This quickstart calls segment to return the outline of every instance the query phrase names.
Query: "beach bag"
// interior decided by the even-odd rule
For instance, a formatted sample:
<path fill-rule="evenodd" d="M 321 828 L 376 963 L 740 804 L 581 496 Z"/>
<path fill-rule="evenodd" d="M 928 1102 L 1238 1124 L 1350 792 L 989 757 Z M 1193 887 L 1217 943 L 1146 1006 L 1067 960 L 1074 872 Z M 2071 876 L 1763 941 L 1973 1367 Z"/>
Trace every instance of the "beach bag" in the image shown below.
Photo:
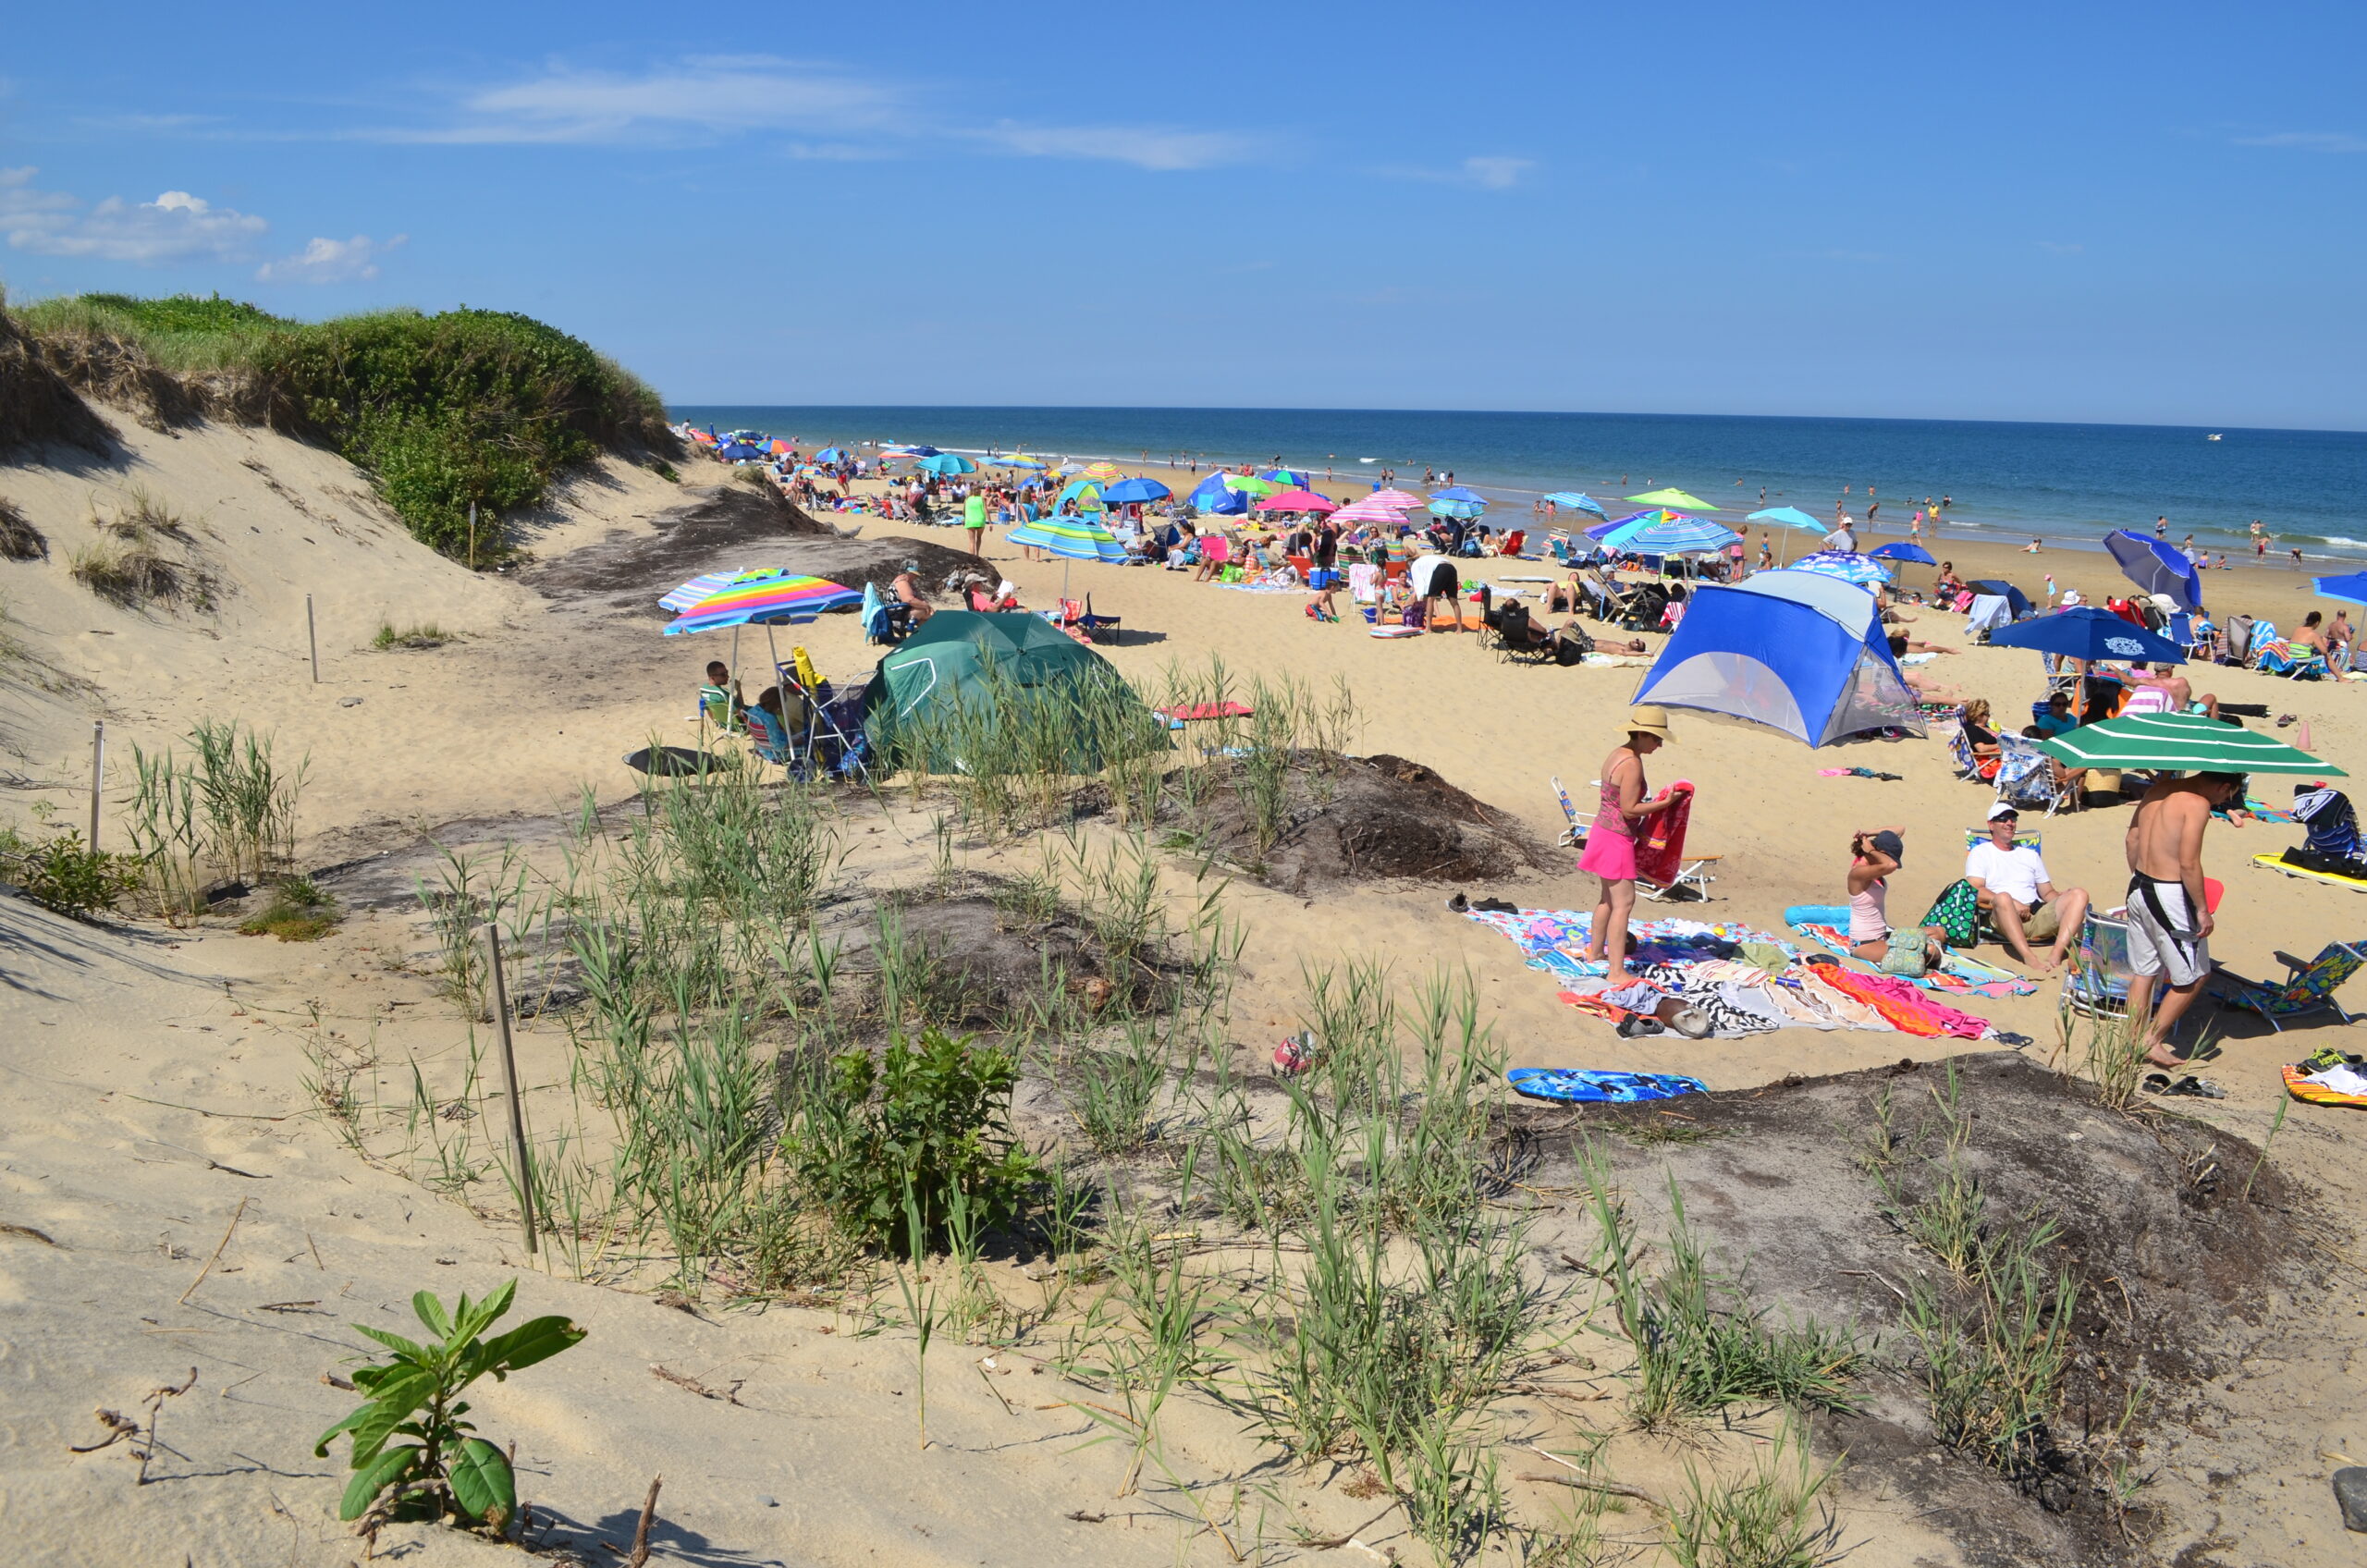
<path fill-rule="evenodd" d="M 1921 978 L 1930 968 L 1925 929 L 1919 927 L 1895 929 L 1890 935 L 1886 950 L 1877 967 L 1884 974 L 1909 978 Z"/>
<path fill-rule="evenodd" d="M 1918 925 L 1917 936 L 1919 943 L 1921 927 L 1941 927 L 1949 946 L 1961 949 L 1969 948 L 1977 944 L 1980 911 L 1977 891 L 1968 880 L 1960 878 L 1943 890 Z"/>

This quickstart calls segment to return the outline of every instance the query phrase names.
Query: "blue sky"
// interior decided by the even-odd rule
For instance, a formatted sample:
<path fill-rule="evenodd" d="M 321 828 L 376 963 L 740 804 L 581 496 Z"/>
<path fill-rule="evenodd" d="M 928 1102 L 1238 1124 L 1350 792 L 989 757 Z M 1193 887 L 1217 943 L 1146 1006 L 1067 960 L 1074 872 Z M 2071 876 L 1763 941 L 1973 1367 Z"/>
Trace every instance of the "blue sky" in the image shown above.
<path fill-rule="evenodd" d="M 409 4 L 399 7 L 110 6 L 106 27 L 55 6 L 13 18 L 0 90 L 0 277 L 18 299 L 84 289 L 221 291 L 307 317 L 388 303 L 519 308 L 590 338 L 681 402 L 1130 404 L 1597 410 L 2034 419 L 2367 429 L 2367 321 L 2360 284 L 2367 239 L 2367 7 L 2323 6 L 1218 4 L 1182 6 L 905 5 L 890 8 Z"/>

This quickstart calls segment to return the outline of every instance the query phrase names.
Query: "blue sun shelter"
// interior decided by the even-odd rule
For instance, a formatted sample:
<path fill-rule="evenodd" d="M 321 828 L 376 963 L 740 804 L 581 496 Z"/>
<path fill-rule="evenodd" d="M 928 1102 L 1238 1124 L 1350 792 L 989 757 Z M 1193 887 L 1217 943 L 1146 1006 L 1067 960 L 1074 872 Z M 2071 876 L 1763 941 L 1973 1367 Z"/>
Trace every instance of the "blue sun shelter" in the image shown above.
<path fill-rule="evenodd" d="M 1195 487 L 1187 498 L 1187 503 L 1196 514 L 1203 515 L 1237 516 L 1246 514 L 1249 496 L 1225 486 L 1223 472 L 1212 472 Z"/>
<path fill-rule="evenodd" d="M 1861 586 L 1815 573 L 1779 570 L 1760 572 L 1734 586 L 1702 585 L 1694 591 L 1688 609 L 1631 700 L 1720 714 L 1783 731 L 1814 748 L 1868 731 L 1885 728 L 1923 734 L 1913 697 L 1891 652 L 1873 594 Z"/>

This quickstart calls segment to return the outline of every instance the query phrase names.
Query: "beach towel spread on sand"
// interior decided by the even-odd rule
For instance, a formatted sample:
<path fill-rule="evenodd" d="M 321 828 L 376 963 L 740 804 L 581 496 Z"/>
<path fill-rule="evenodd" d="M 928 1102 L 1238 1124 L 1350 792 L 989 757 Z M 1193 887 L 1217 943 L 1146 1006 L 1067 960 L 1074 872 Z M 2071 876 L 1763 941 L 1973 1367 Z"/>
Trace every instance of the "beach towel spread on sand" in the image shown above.
<path fill-rule="evenodd" d="M 2038 984 L 1961 952 L 1950 951 L 1941 970 L 1908 981 L 1918 987 L 1934 992 L 1996 997 L 2034 994 Z M 1846 935 L 1850 917 L 1846 906 L 1792 906 L 1784 911 L 1786 925 L 1845 960 L 1850 957 L 1850 945 Z M 1947 924 L 1927 918 L 1924 924 Z M 1950 941 L 1957 940 L 1951 931 Z"/>
<path fill-rule="evenodd" d="M 1625 1072 L 1601 1070 L 1519 1068 L 1507 1071 L 1506 1079 L 1511 1087 L 1526 1096 L 1563 1103 L 1638 1103 L 1707 1092 L 1706 1085 L 1697 1079 L 1682 1075 Z"/>
<path fill-rule="evenodd" d="M 1737 923 L 1708 924 L 1678 918 L 1630 923 L 1636 941 L 1626 975 L 1610 976 L 1601 963 L 1583 960 L 1592 916 L 1572 910 L 1473 911 L 1466 917 L 1501 932 L 1523 950 L 1528 966 L 1556 976 L 1564 1002 L 1614 1023 L 1653 1013 L 1661 1001 L 1673 998 L 1707 1014 L 1717 1038 L 1738 1038 L 1789 1027 L 1905 1032 L 1929 1037 L 1950 1035 L 1977 1039 L 1993 1033 L 1985 1021 L 1939 1003 L 1903 980 L 1875 986 L 1857 983 L 1893 977 L 1846 974 L 1838 964 L 1803 963 L 1797 948 Z"/>

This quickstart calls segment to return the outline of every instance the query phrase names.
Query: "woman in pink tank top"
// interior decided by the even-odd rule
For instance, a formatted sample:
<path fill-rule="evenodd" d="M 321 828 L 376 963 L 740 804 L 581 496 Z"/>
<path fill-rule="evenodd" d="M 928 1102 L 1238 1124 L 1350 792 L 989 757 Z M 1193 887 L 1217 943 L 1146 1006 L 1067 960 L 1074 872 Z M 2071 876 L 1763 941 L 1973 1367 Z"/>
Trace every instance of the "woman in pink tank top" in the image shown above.
<path fill-rule="evenodd" d="M 1646 705 L 1631 709 L 1627 740 L 1612 753 L 1602 766 L 1599 807 L 1576 868 L 1598 876 L 1601 892 L 1592 916 L 1586 960 L 1604 962 L 1614 978 L 1624 973 L 1628 943 L 1628 921 L 1635 902 L 1637 870 L 1636 839 L 1648 816 L 1667 810 L 1678 797 L 1673 794 L 1648 801 L 1642 759 L 1669 741 L 1666 713 L 1659 706 Z"/>
<path fill-rule="evenodd" d="M 1852 836 L 1853 859 L 1847 876 L 1850 915 L 1848 939 L 1852 954 L 1879 962 L 1887 953 L 1890 932 L 1886 913 L 1887 877 L 1900 868 L 1904 854 L 1900 828 L 1863 830 Z"/>

